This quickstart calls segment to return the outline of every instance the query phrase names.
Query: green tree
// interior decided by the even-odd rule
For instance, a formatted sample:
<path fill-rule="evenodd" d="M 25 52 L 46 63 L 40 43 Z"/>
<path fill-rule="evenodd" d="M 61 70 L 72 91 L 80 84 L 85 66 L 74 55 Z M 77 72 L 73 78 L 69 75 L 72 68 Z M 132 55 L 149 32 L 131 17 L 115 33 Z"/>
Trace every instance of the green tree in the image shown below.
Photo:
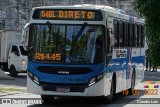
<path fill-rule="evenodd" d="M 146 24 L 146 36 L 147 34 L 146 39 L 148 41 L 146 41 L 148 45 L 148 49 L 149 51 L 148 55 L 150 55 L 152 61 L 155 66 L 160 66 L 160 1 L 158 0 L 135 0 L 134 4 L 136 9 L 140 14 L 141 16 L 145 18 Z"/>

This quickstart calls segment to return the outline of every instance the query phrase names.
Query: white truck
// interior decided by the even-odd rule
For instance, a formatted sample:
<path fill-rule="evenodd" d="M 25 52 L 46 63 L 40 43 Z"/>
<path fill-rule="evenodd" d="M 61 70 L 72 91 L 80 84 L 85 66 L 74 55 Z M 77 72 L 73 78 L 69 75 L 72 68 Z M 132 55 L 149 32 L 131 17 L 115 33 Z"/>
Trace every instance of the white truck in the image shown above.
<path fill-rule="evenodd" d="M 27 51 L 25 49 L 24 45 L 22 43 L 22 33 L 19 31 L 12 31 L 0 30 L 0 60 L 1 68 L 4 70 L 8 70 L 12 77 L 16 77 L 18 73 L 25 73 L 27 70 Z"/>

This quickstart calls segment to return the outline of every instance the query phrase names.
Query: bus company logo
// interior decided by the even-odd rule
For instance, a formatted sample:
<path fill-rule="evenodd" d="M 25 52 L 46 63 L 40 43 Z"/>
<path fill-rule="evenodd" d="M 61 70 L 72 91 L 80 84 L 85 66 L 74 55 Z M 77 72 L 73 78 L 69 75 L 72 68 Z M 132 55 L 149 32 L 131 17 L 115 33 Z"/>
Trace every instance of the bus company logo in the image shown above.
<path fill-rule="evenodd" d="M 70 74 L 70 72 L 68 71 L 58 71 L 59 74 Z"/>
<path fill-rule="evenodd" d="M 145 84 L 144 87 L 146 89 L 156 89 L 160 87 L 158 84 L 160 84 L 160 81 L 153 81 L 147 80 L 149 81 L 145 81 L 144 84 Z"/>

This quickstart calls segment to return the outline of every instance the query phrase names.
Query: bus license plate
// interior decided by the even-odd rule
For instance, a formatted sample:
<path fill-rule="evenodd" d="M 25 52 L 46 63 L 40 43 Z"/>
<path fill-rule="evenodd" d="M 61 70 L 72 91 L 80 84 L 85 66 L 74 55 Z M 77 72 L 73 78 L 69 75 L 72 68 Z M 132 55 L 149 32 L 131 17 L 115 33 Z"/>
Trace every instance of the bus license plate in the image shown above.
<path fill-rule="evenodd" d="M 70 92 L 70 89 L 67 87 L 57 87 L 57 92 L 61 92 L 65 93 Z"/>

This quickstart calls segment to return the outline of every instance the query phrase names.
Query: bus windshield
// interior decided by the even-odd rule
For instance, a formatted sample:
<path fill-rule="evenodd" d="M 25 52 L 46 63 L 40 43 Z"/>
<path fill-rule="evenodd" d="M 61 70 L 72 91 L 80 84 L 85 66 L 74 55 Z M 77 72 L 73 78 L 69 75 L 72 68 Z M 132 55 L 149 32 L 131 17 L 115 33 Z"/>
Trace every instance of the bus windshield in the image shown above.
<path fill-rule="evenodd" d="M 29 58 L 31 60 L 42 62 L 42 61 L 48 63 L 60 63 L 81 64 L 85 64 L 100 63 L 104 58 L 103 51 L 104 53 L 104 26 L 100 25 L 89 25 L 85 23 L 86 24 L 78 25 L 72 25 L 44 24 L 31 24 L 30 28 L 29 41 L 29 49 L 30 53 Z"/>

